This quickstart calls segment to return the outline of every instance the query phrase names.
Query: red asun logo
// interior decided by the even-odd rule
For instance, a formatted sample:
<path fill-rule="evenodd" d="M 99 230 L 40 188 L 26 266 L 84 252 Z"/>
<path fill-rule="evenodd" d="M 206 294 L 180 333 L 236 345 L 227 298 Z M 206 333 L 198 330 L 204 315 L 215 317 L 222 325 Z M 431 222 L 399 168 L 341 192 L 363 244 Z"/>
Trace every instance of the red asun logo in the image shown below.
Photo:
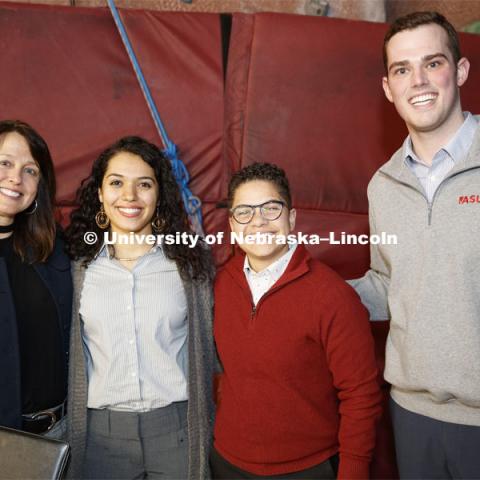
<path fill-rule="evenodd" d="M 463 204 L 480 203 L 480 195 L 461 195 L 460 197 L 459 195 L 458 202 L 459 204 Z"/>

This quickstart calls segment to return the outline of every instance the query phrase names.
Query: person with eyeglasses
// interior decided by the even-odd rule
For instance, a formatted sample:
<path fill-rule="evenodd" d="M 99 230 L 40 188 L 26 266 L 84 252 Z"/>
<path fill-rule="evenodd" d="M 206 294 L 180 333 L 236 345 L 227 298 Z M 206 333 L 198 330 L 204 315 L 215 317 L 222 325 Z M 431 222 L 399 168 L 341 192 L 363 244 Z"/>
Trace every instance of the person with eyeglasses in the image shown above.
<path fill-rule="evenodd" d="M 236 172 L 229 181 L 228 196 L 231 230 L 238 238 L 252 236 L 259 239 L 257 243 L 246 241 L 239 244 L 242 254 L 233 256 L 218 274 L 215 283 L 214 333 L 219 359 L 223 368 L 218 385 L 214 445 L 210 459 L 214 479 L 267 478 L 356 479 L 369 478 L 369 465 L 375 442 L 375 425 L 381 411 L 373 342 L 367 312 L 352 288 L 338 275 L 319 261 L 312 259 L 303 245 L 289 244 L 284 240 L 295 227 L 296 212 L 292 205 L 288 180 L 283 170 L 270 163 L 255 163 Z"/>

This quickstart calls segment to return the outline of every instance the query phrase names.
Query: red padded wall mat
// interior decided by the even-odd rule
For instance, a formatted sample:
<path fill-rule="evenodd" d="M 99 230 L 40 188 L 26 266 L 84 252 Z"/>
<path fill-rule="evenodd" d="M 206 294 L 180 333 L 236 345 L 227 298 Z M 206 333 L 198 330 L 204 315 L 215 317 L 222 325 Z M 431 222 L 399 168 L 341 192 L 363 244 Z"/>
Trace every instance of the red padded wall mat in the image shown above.
<path fill-rule="evenodd" d="M 92 162 L 104 147 L 124 135 L 137 134 L 159 144 L 159 138 L 127 55 L 109 11 L 104 9 L 34 6 L 0 3 L 0 29 L 2 33 L 2 74 L 0 78 L 0 118 L 19 118 L 32 124 L 46 139 L 52 151 L 58 180 L 58 204 L 64 206 L 71 202 L 82 178 L 88 174 Z M 220 21 L 217 14 L 187 14 L 154 12 L 135 10 L 121 10 L 122 17 L 146 79 L 170 138 L 176 143 L 191 176 L 191 190 L 205 202 L 204 208 L 206 229 L 212 231 L 225 228 L 226 213 L 212 208 L 225 194 L 227 171 L 221 157 L 223 126 L 223 76 L 221 52 Z"/>
<path fill-rule="evenodd" d="M 292 189 L 294 206 L 298 209 L 297 230 L 312 233 L 336 232 L 365 233 L 368 228 L 366 187 L 372 175 L 401 144 L 406 134 L 405 126 L 390 103 L 385 99 L 381 85 L 383 70 L 381 51 L 383 37 L 387 27 L 383 24 L 327 18 L 263 13 L 254 15 L 234 14 L 227 79 L 224 153 L 233 169 L 258 161 L 270 161 L 280 165 L 287 171 Z M 360 275 L 368 266 L 368 246 L 322 244 L 310 248 L 312 254 L 326 262 L 346 277 Z M 471 77 L 462 90 L 465 109 L 480 111 L 480 98 L 475 87 L 480 81 L 479 62 L 471 70 Z M 474 60 L 480 56 L 480 37 L 463 33 L 462 38 L 465 54 Z"/>

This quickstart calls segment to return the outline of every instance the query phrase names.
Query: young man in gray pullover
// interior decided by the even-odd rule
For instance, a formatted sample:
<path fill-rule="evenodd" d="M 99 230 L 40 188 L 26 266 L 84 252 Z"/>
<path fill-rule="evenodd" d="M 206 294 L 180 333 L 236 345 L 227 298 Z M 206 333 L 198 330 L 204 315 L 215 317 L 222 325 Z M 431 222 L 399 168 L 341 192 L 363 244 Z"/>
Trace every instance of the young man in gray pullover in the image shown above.
<path fill-rule="evenodd" d="M 351 282 L 370 311 L 372 320 L 390 318 L 390 332 L 387 340 L 385 378 L 392 384 L 391 405 L 400 478 L 480 478 L 480 131 L 478 118 L 462 111 L 459 90 L 468 78 L 469 61 L 461 56 L 456 31 L 444 17 L 434 12 L 417 12 L 398 19 L 391 26 L 384 41 L 384 59 L 386 71 L 383 86 L 387 99 L 393 103 L 408 128 L 409 134 L 402 147 L 375 173 L 368 187 L 371 233 L 397 234 L 398 245 L 371 245 L 371 268 L 364 277 Z"/>

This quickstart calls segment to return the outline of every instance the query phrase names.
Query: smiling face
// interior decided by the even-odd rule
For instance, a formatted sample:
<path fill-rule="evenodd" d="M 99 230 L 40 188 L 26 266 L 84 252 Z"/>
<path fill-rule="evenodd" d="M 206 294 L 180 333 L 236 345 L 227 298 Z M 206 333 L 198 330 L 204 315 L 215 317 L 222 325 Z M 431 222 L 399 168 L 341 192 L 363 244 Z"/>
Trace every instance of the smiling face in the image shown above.
<path fill-rule="evenodd" d="M 155 214 L 159 196 L 159 189 L 154 170 L 140 156 L 127 152 L 121 152 L 110 158 L 99 192 L 99 199 L 103 204 L 105 212 L 109 218 L 111 231 L 120 234 L 127 234 L 131 232 L 139 234 L 152 234 L 151 221 Z"/>
<path fill-rule="evenodd" d="M 0 225 L 8 225 L 13 222 L 15 215 L 27 209 L 33 202 L 37 194 L 38 187 L 40 176 L 40 168 L 31 155 L 30 149 L 27 142 L 23 136 L 16 132 L 12 132 L 0 136 Z"/>
<path fill-rule="evenodd" d="M 409 30 L 404 30 L 394 35 L 387 44 L 388 76 L 383 78 L 383 86 L 387 99 L 394 104 L 399 114 L 405 122 L 411 136 L 425 132 L 434 132 L 446 137 L 452 136 L 464 121 L 459 96 L 459 88 L 468 78 L 469 63 L 466 58 L 461 58 L 456 65 L 448 45 L 448 36 L 443 28 L 435 24 L 428 24 Z"/>
<path fill-rule="evenodd" d="M 251 221 L 246 224 L 240 224 L 231 217 L 229 221 L 232 232 L 239 234 L 248 235 L 254 235 L 258 233 L 270 233 L 276 235 L 287 235 L 294 229 L 296 213 L 294 209 L 290 210 L 285 206 L 279 218 L 274 221 L 263 218 L 258 208 L 255 209 L 255 213 Z M 258 205 L 272 200 L 286 202 L 280 195 L 275 185 L 271 182 L 263 180 L 252 180 L 238 186 L 233 196 L 232 209 L 240 205 Z M 257 272 L 266 268 L 272 263 L 288 251 L 288 245 L 283 245 L 274 243 L 270 244 L 253 244 L 251 245 L 246 243 L 239 246 L 247 255 L 251 267 Z"/>

